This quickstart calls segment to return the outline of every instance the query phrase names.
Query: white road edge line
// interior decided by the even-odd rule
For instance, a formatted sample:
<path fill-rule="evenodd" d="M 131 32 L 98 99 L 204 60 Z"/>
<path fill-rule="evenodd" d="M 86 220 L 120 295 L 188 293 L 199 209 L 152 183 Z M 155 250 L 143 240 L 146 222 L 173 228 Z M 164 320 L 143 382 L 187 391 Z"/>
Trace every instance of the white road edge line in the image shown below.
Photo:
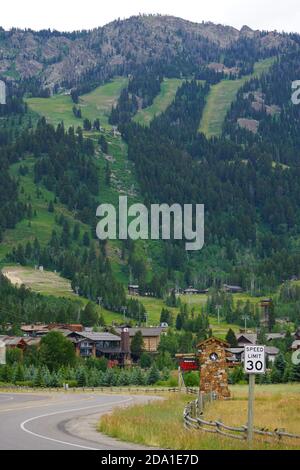
<path fill-rule="evenodd" d="M 85 407 L 71 409 L 54 412 L 37 416 L 23 421 L 20 425 L 21 430 L 36 437 L 54 442 L 56 442 L 60 444 L 67 445 L 83 449 L 90 450 L 98 450 L 100 449 L 85 446 L 56 439 L 43 435 L 35 433 L 26 428 L 26 424 L 39 419 L 56 415 L 70 412 L 86 410 L 88 409 L 105 407 L 109 405 L 117 405 L 133 401 L 133 397 L 128 399 L 122 400 L 118 402 L 112 402 L 101 404 Z"/>

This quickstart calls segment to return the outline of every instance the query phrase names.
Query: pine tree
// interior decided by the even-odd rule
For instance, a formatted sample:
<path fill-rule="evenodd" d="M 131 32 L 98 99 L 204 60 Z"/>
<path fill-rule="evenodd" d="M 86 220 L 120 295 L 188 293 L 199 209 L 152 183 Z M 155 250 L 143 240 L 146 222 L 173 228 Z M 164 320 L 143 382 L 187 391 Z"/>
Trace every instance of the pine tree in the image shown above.
<path fill-rule="evenodd" d="M 131 353 L 135 359 L 141 358 L 140 357 L 144 349 L 144 342 L 142 334 L 140 330 L 138 330 L 132 339 L 130 347 L 131 351 Z"/>
<path fill-rule="evenodd" d="M 151 368 L 147 376 L 147 384 L 149 385 L 153 385 L 160 379 L 160 375 L 158 370 L 155 364 L 151 367 Z"/>
<path fill-rule="evenodd" d="M 48 208 L 48 212 L 50 213 L 54 213 L 54 205 L 52 199 L 49 203 Z"/>
<path fill-rule="evenodd" d="M 229 343 L 231 348 L 236 348 L 238 346 L 238 342 L 235 334 L 233 330 L 230 328 L 227 333 L 225 338 L 228 343 Z"/>

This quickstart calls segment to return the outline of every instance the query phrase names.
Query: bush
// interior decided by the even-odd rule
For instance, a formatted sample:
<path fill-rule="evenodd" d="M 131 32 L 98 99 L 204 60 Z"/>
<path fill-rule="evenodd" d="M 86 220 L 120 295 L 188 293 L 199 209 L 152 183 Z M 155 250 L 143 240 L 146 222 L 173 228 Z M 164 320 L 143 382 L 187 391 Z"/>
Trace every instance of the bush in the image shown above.
<path fill-rule="evenodd" d="M 78 386 L 78 382 L 75 380 L 66 380 L 66 382 L 64 383 L 68 384 L 69 388 L 77 388 Z"/>
<path fill-rule="evenodd" d="M 159 381 L 160 377 L 159 371 L 155 365 L 154 364 L 151 368 L 147 377 L 147 385 L 153 385 L 157 382 Z"/>
<path fill-rule="evenodd" d="M 15 384 L 16 386 L 25 387 L 33 387 L 34 385 L 33 381 L 16 381 Z"/>
<path fill-rule="evenodd" d="M 199 372 L 191 371 L 192 372 L 185 373 L 184 376 L 184 382 L 187 387 L 198 387 L 199 385 Z"/>
<path fill-rule="evenodd" d="M 150 354 L 146 352 L 143 352 L 140 358 L 140 367 L 144 369 L 147 369 L 151 367 L 152 363 L 152 358 Z"/>

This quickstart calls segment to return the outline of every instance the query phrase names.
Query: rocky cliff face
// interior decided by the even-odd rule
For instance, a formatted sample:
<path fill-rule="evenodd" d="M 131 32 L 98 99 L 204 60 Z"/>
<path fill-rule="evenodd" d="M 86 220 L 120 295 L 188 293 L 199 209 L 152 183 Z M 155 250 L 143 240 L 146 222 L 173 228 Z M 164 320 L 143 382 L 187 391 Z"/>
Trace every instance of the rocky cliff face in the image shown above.
<path fill-rule="evenodd" d="M 99 78 L 104 79 L 116 73 L 129 73 L 133 65 L 159 60 L 171 61 L 177 57 L 182 56 L 200 64 L 207 63 L 213 61 L 218 62 L 221 51 L 229 48 L 236 44 L 244 38 L 252 39 L 256 47 L 261 50 L 273 48 L 284 48 L 293 41 L 275 32 L 265 33 L 254 31 L 245 26 L 239 31 L 232 27 L 207 23 L 197 24 L 174 17 L 156 16 L 141 16 L 122 21 L 115 21 L 103 27 L 88 31 L 69 33 L 63 33 L 47 31 L 14 30 L 6 31 L 0 28 L 0 75 L 9 80 L 16 80 L 36 77 L 40 79 L 43 86 L 52 88 L 56 85 L 67 84 L 73 86 L 84 79 L 87 74 L 96 70 Z"/>

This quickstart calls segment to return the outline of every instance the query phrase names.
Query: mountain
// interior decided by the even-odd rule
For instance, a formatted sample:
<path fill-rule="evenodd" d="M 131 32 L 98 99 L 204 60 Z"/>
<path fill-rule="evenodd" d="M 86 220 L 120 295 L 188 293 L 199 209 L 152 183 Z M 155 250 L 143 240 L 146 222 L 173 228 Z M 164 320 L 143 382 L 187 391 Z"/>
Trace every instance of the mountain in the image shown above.
<path fill-rule="evenodd" d="M 166 66 L 181 62 L 193 72 L 195 68 L 210 62 L 219 62 L 221 56 L 240 47 L 242 57 L 250 46 L 253 56 L 261 57 L 276 49 L 282 51 L 292 44 L 293 40 L 276 32 L 266 32 L 254 31 L 245 25 L 240 31 L 232 27 L 207 23 L 198 24 L 170 16 L 137 16 L 124 21 L 118 20 L 103 27 L 92 30 L 68 33 L 47 30 L 39 31 L 12 29 L 8 31 L 0 30 L 0 75 L 11 81 L 25 80 L 34 77 L 42 88 L 48 88 L 52 91 L 58 86 L 74 87 L 92 77 L 99 82 L 117 75 L 132 73 L 138 65 L 157 62 Z"/>
<path fill-rule="evenodd" d="M 96 30 L 65 33 L 47 31 L 13 30 L 0 32 L 1 74 L 9 86 L 8 105 L 0 107 L 1 182 L 5 189 L 1 191 L 0 254 L 5 261 L 32 265 L 43 264 L 47 269 L 56 270 L 72 281 L 72 287 L 92 300 L 102 299 L 106 308 L 122 311 L 126 297 L 116 278 L 123 284 L 131 280 L 140 284 L 142 291 L 161 296 L 173 285 L 194 285 L 202 289 L 227 283 L 239 285 L 257 295 L 275 290 L 282 281 L 300 276 L 300 187 L 300 108 L 291 103 L 291 83 L 300 77 L 300 35 L 255 31 L 244 25 L 241 30 L 211 23 L 197 24 L 173 17 L 155 16 L 138 16 L 123 21 L 118 20 Z M 95 212 L 99 201 L 116 203 L 120 194 L 128 194 L 134 202 L 154 203 L 204 203 L 206 208 L 205 248 L 198 253 L 187 255 L 181 242 L 164 243 L 121 241 L 101 243 L 95 238 Z M 139 307 L 134 306 L 136 318 L 140 313 Z"/>

